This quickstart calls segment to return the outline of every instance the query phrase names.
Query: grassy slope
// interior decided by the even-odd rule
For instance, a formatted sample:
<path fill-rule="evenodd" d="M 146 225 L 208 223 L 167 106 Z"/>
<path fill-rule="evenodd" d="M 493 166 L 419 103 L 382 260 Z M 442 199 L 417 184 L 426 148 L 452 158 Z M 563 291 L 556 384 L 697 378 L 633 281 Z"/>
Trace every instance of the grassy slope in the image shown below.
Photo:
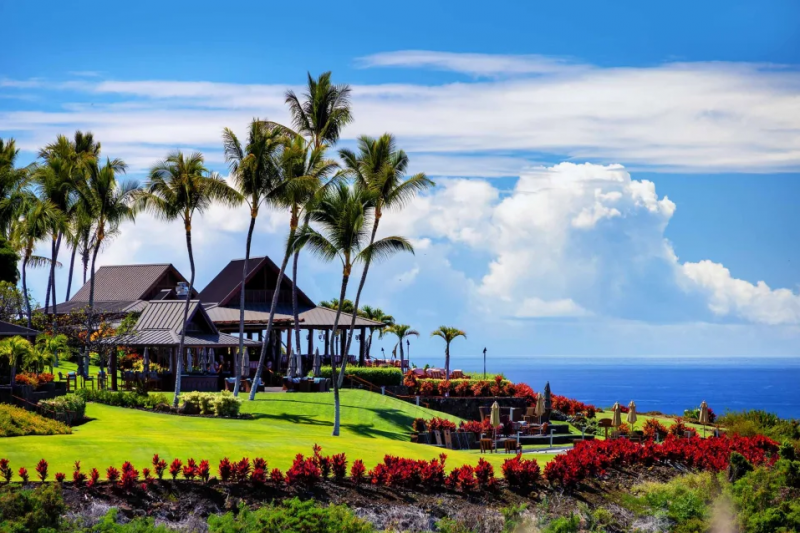
<path fill-rule="evenodd" d="M 358 390 L 343 390 L 342 395 L 342 430 L 340 438 L 332 438 L 333 394 L 259 394 L 255 402 L 243 402 L 242 412 L 254 414 L 255 420 L 240 420 L 186 417 L 92 404 L 87 407 L 87 415 L 95 420 L 74 428 L 73 435 L 37 437 L 14 437 L 0 441 L 0 456 L 10 459 L 14 470 L 25 465 L 30 471 L 40 458 L 47 458 L 52 472 L 71 472 L 73 461 L 80 460 L 85 471 L 95 467 L 104 472 L 107 466 L 129 460 L 139 468 L 149 465 L 153 453 L 159 453 L 162 458 L 209 459 L 215 467 L 218 460 L 225 456 L 235 459 L 260 456 L 268 460 L 270 467 L 288 468 L 297 453 L 310 454 L 314 443 L 321 445 L 325 454 L 345 452 L 350 460 L 361 458 L 369 468 L 389 454 L 412 458 L 429 459 L 438 455 L 437 448 L 408 442 L 412 419 L 444 415 L 391 398 Z M 449 466 L 477 463 L 478 455 L 448 450 Z M 509 455 L 487 453 L 486 457 L 498 468 Z M 553 456 L 536 456 L 543 463 Z M 456 417 L 445 416 L 455 422 Z"/>

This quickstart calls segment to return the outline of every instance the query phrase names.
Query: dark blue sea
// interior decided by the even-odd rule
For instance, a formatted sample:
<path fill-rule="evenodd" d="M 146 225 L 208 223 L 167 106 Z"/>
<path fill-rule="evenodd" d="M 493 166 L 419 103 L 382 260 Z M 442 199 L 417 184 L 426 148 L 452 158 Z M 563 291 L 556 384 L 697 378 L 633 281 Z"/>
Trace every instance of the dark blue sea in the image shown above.
<path fill-rule="evenodd" d="M 800 358 L 702 357 L 601 357 L 547 356 L 487 358 L 487 372 L 503 373 L 514 382 L 526 382 L 539 392 L 549 380 L 553 392 L 606 408 L 617 401 L 626 404 L 634 399 L 639 411 L 659 411 L 671 414 L 682 414 L 685 409 L 698 406 L 703 399 L 719 415 L 728 410 L 759 409 L 775 413 L 782 417 L 800 418 Z M 454 367 L 482 371 L 483 365 L 482 358 L 457 358 Z"/>

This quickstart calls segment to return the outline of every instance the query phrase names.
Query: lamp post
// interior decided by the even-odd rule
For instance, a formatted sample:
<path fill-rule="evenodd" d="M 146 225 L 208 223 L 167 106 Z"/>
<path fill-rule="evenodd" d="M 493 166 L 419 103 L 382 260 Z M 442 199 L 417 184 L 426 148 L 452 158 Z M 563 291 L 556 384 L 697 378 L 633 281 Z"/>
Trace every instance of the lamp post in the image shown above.
<path fill-rule="evenodd" d="M 483 350 L 484 367 L 483 378 L 485 381 L 486 379 L 486 358 L 487 350 L 486 346 Z"/>
<path fill-rule="evenodd" d="M 408 355 L 407 359 L 409 369 L 411 365 L 410 360 L 410 341 L 407 337 L 406 343 L 407 341 L 407 347 Z M 401 369 L 401 373 L 403 370 L 404 369 Z"/>

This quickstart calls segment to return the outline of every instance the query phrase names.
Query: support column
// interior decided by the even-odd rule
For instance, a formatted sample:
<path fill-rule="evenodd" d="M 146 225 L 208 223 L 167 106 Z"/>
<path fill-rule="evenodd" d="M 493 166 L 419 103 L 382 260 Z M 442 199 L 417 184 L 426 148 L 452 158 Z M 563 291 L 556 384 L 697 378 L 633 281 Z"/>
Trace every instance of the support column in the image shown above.
<path fill-rule="evenodd" d="M 291 356 L 293 352 L 292 347 L 292 332 L 291 328 L 286 330 L 287 336 L 286 348 L 287 354 L 287 358 Z"/>
<path fill-rule="evenodd" d="M 358 360 L 360 366 L 365 366 L 366 342 L 366 328 L 362 327 L 359 330 L 360 337 L 359 346 L 359 355 Z"/>
<path fill-rule="evenodd" d="M 340 329 L 340 352 L 342 356 L 342 360 L 343 362 L 348 355 L 350 355 L 345 353 L 347 346 L 346 348 L 347 335 L 347 331 L 343 329 Z"/>
<path fill-rule="evenodd" d="M 308 331 L 307 329 L 308 337 L 308 345 L 307 354 L 312 361 L 313 361 L 314 348 L 314 331 L 313 329 L 309 329 Z"/>
<path fill-rule="evenodd" d="M 111 353 L 110 362 L 110 366 L 109 370 L 111 375 L 111 389 L 116 391 L 118 389 L 117 368 L 117 361 L 118 347 L 114 346 Z"/>
<path fill-rule="evenodd" d="M 331 355 L 330 352 L 330 330 L 326 329 L 324 335 L 324 356 L 327 357 Z"/>

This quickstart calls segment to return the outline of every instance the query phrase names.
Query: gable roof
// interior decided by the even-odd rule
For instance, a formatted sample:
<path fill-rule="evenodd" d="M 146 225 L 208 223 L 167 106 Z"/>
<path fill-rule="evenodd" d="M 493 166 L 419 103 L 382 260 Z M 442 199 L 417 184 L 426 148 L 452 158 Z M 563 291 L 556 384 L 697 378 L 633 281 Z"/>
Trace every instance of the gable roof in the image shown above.
<path fill-rule="evenodd" d="M 36 330 L 30 329 L 26 327 L 3 321 L 0 321 L 0 336 L 15 336 L 17 335 L 25 337 L 35 336 L 39 334 L 40 332 Z"/>
<path fill-rule="evenodd" d="M 107 301 L 133 302 L 137 300 L 145 299 L 147 295 L 168 273 L 172 273 L 179 281 L 187 281 L 172 264 L 166 263 L 162 264 L 149 264 L 115 265 L 100 267 L 95 273 L 95 293 L 94 298 L 96 302 Z M 68 302 L 88 302 L 91 288 L 91 281 L 88 281 Z"/>
<path fill-rule="evenodd" d="M 242 274 L 244 267 L 244 259 L 237 259 L 229 262 L 217 275 L 199 294 L 199 299 L 207 303 L 215 303 L 221 306 L 231 303 L 231 300 L 239 290 L 241 284 Z M 269 269 L 277 275 L 280 271 L 279 267 L 267 256 L 249 258 L 248 263 L 248 271 L 246 277 L 246 281 L 250 280 L 263 269 Z M 314 302 L 298 287 L 297 292 L 299 305 L 314 306 Z M 283 283 L 293 284 L 290 277 L 284 274 Z"/>
<path fill-rule="evenodd" d="M 158 300 L 150 301 L 143 311 L 135 327 L 136 332 L 142 332 L 158 330 L 172 332 L 180 336 L 183 326 L 183 316 L 186 300 Z M 198 318 L 205 322 L 211 333 L 218 334 L 218 330 L 198 300 L 194 300 L 189 302 L 188 321 Z"/>

